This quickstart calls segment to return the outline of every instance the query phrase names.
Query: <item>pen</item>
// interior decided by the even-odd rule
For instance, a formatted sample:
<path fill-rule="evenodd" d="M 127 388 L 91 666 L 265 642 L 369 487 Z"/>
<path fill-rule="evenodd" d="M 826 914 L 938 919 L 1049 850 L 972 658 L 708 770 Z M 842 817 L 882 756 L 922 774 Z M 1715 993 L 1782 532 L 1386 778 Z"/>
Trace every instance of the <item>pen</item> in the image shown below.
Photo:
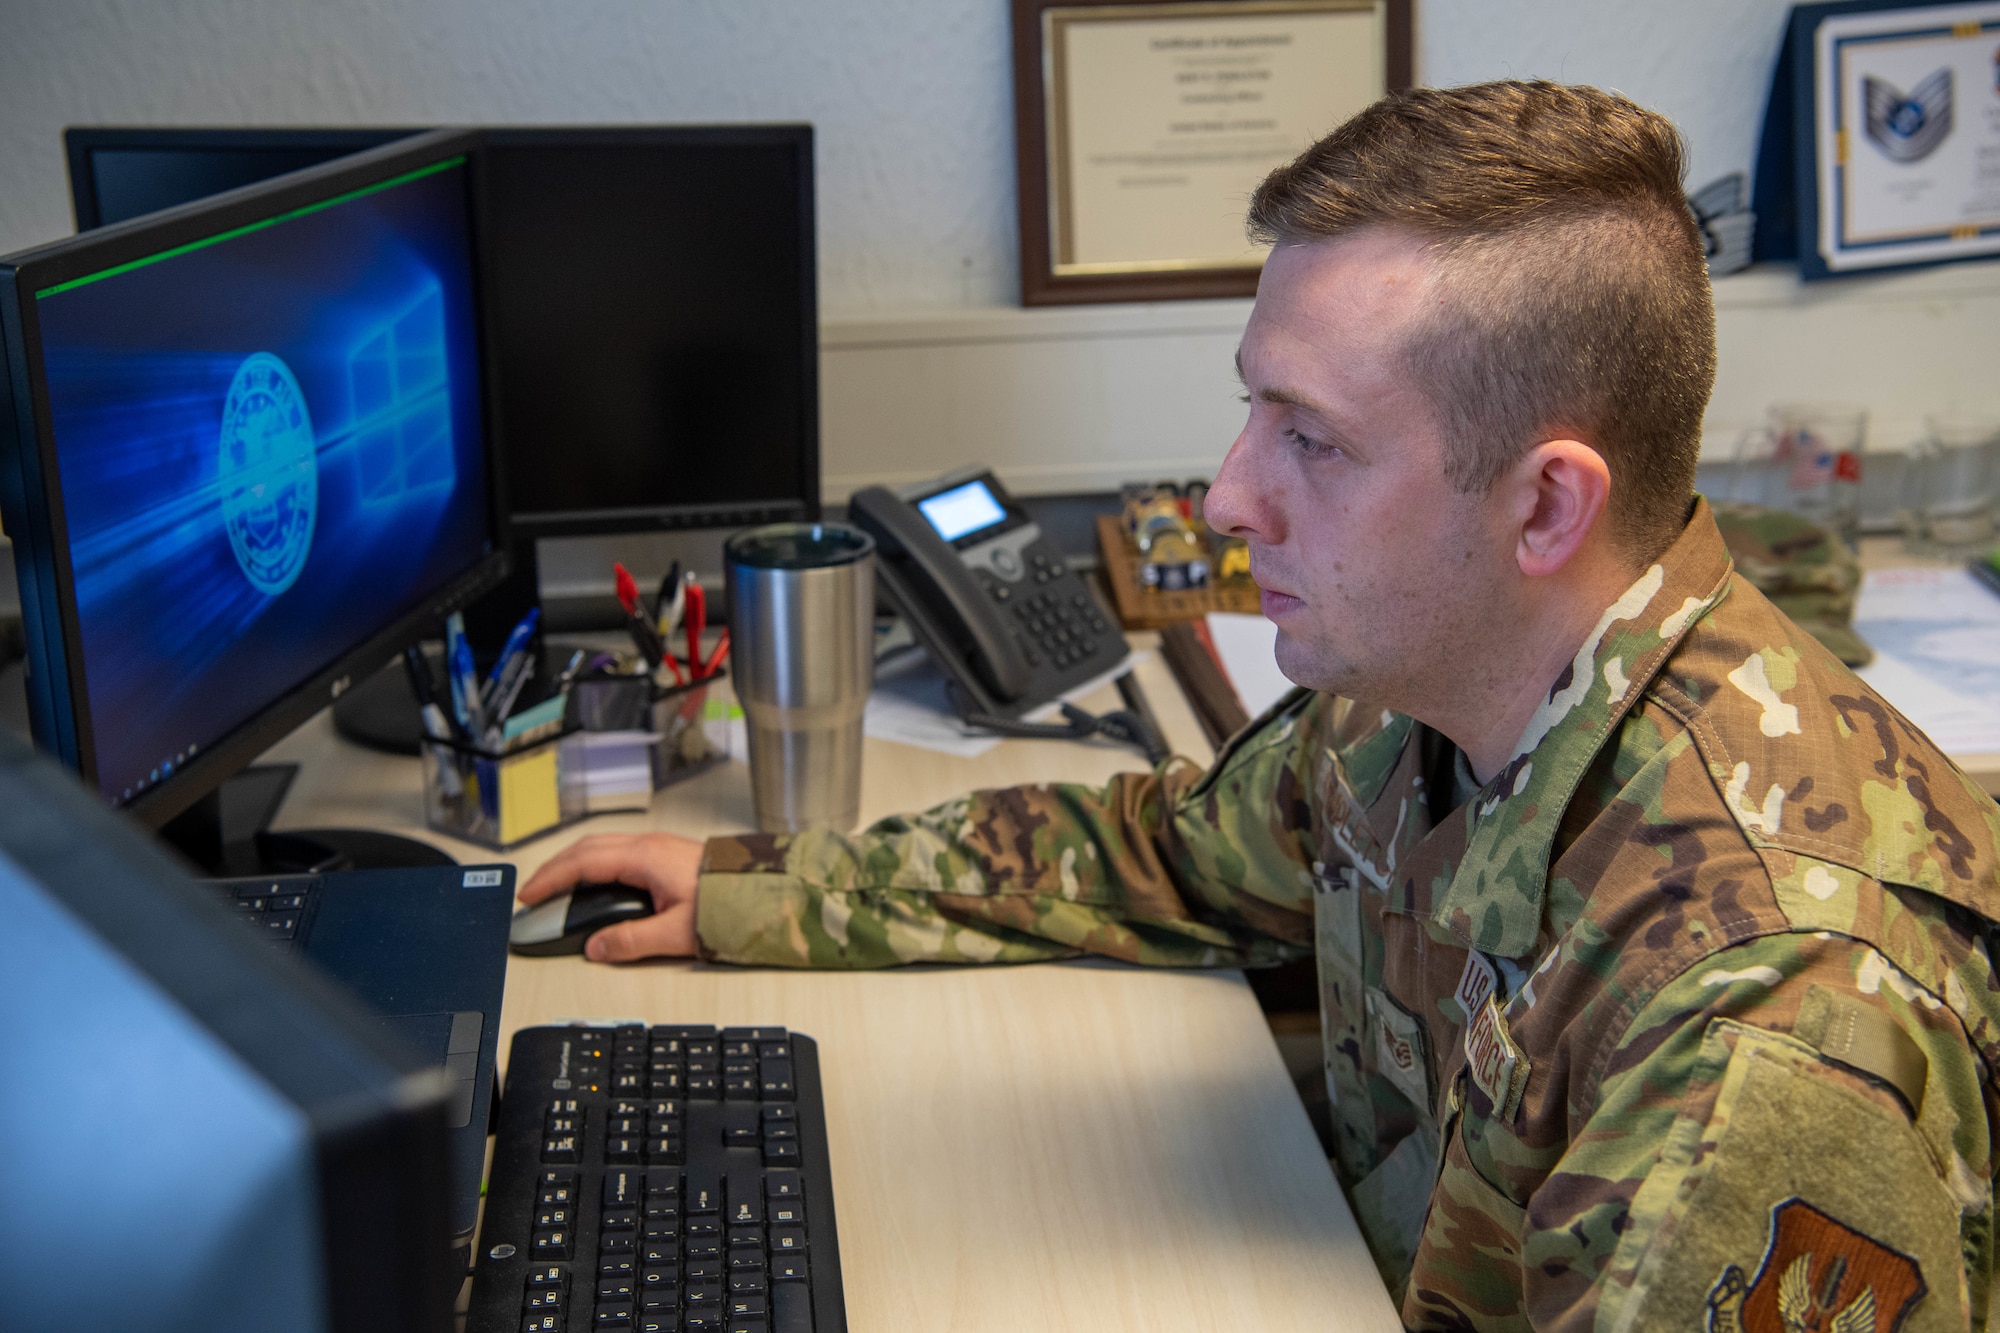
<path fill-rule="evenodd" d="M 569 689 L 583 666 L 586 656 L 586 650 L 577 648 L 555 682 L 553 693 L 560 694 Z"/>
<path fill-rule="evenodd" d="M 684 583 L 686 608 L 684 618 L 686 632 L 687 658 L 691 677 L 698 679 L 705 675 L 700 652 L 700 639 L 706 628 L 705 594 L 694 572 L 690 570 L 685 576 Z"/>
<path fill-rule="evenodd" d="M 524 686 L 534 675 L 534 658 L 524 652 L 520 669 L 514 671 L 510 679 L 497 694 L 489 714 L 493 720 L 491 728 L 500 728 L 510 716 Z"/>
<path fill-rule="evenodd" d="M 469 737 L 478 738 L 484 734 L 484 711 L 480 703 L 477 677 L 469 642 L 461 636 L 454 643 L 452 664 L 454 707 L 460 718 L 460 723 Z"/>
<path fill-rule="evenodd" d="M 443 740 L 455 738 L 464 742 L 467 738 L 457 733 L 453 721 L 437 703 L 430 671 L 422 652 L 415 644 L 405 646 L 403 653 L 404 665 L 427 732 L 433 739 Z"/>
<path fill-rule="evenodd" d="M 461 613 L 453 612 L 446 620 L 447 671 L 453 715 L 467 737 L 477 737 L 484 731 L 479 684 Z"/>
<path fill-rule="evenodd" d="M 665 655 L 665 648 L 654 626 L 645 614 L 636 581 L 621 561 L 614 564 L 617 596 L 628 617 L 628 631 L 651 669 L 658 669 Z"/>
<path fill-rule="evenodd" d="M 670 636 L 678 625 L 684 610 L 681 563 L 675 559 L 661 582 L 655 604 L 655 622 L 657 630 L 663 640 Z"/>
<path fill-rule="evenodd" d="M 532 607 L 513 628 L 503 646 L 494 673 L 486 683 L 482 700 L 487 714 L 497 720 L 504 720 L 511 703 L 511 696 L 518 694 L 522 673 L 531 666 L 528 650 L 540 618 L 540 607 Z"/>

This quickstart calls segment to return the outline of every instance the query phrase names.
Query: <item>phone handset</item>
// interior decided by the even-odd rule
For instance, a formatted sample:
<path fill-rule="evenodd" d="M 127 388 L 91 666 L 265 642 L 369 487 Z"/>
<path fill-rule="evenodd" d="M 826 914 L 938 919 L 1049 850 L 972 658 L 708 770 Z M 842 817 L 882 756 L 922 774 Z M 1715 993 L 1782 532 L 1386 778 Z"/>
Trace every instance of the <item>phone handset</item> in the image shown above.
<path fill-rule="evenodd" d="M 1031 682 L 1031 669 L 1007 619 L 966 567 L 958 552 L 938 536 L 914 506 L 880 485 L 855 491 L 849 502 L 850 517 L 877 538 L 890 578 L 927 605 L 903 608 L 913 614 L 942 613 L 949 623 L 937 627 L 959 643 L 962 653 L 983 684 L 1004 701 L 1021 697 Z"/>

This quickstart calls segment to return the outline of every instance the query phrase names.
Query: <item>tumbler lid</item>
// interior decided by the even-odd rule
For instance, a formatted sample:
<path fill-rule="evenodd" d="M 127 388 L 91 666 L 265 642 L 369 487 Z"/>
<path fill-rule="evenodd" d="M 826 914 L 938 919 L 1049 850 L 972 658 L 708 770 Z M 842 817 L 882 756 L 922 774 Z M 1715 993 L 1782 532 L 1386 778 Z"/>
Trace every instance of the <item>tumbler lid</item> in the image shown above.
<path fill-rule="evenodd" d="M 860 561 L 873 553 L 876 543 L 866 532 L 838 523 L 781 523 L 754 528 L 731 536 L 724 546 L 725 561 L 732 564 L 761 569 L 798 570 L 835 566 Z"/>

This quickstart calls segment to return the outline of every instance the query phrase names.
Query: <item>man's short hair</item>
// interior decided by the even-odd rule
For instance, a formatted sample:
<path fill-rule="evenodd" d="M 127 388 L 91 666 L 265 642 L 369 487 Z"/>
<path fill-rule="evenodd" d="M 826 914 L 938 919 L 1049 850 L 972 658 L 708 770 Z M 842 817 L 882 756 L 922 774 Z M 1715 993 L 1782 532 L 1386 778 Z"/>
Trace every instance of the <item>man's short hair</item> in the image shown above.
<path fill-rule="evenodd" d="M 1683 193 L 1683 141 L 1670 121 L 1610 92 L 1546 82 L 1506 82 L 1394 91 L 1267 177 L 1253 197 L 1249 217 L 1252 235 L 1279 244 L 1307 243 L 1372 228 L 1394 229 L 1429 242 L 1445 300 L 1419 319 L 1404 350 L 1411 374 L 1438 414 L 1446 439 L 1448 477 L 1463 491 L 1485 491 L 1529 446 L 1560 435 L 1577 437 L 1603 455 L 1613 479 L 1609 511 L 1613 541 L 1629 556 L 1648 561 L 1672 542 L 1685 522 L 1716 363 L 1712 298 L 1700 235 Z"/>

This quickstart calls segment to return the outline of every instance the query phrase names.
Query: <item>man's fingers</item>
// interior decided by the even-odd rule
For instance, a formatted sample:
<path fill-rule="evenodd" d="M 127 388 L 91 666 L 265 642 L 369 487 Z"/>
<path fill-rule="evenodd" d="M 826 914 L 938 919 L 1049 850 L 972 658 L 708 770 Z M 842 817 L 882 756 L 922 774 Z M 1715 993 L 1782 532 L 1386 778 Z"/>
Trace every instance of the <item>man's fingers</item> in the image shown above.
<path fill-rule="evenodd" d="M 659 884 L 644 852 L 644 843 L 635 835 L 594 835 L 577 842 L 545 863 L 520 890 L 519 897 L 525 903 L 534 904 L 583 883 L 621 882 L 653 892 L 657 905 Z"/>
<path fill-rule="evenodd" d="M 593 934 L 586 943 L 586 957 L 602 962 L 627 962 L 654 956 L 682 956 L 692 952 L 692 934 L 688 911 L 667 911 L 648 917 L 609 926 Z"/>

